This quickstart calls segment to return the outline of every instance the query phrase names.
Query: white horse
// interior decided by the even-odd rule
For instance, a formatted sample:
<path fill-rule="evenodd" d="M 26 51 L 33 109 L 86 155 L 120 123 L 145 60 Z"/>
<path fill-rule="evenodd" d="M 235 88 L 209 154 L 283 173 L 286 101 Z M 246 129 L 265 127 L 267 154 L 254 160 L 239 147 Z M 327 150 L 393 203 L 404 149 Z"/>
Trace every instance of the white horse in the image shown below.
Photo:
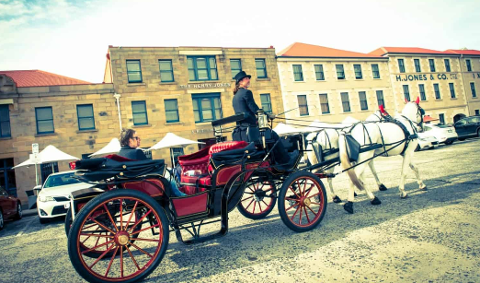
<path fill-rule="evenodd" d="M 354 168 L 347 171 L 351 181 L 348 198 L 348 202 L 344 205 L 344 209 L 349 213 L 353 213 L 354 185 L 361 190 L 365 190 L 373 205 L 377 205 L 381 203 L 379 199 L 367 188 L 364 185 L 363 178 L 365 168 L 373 159 L 367 162 L 361 163 L 377 154 L 382 154 L 386 149 L 388 156 L 403 155 L 403 161 L 399 189 L 401 198 L 406 198 L 408 194 L 404 190 L 406 171 L 408 165 L 415 173 L 420 189 L 426 189 L 427 187 L 420 178 L 419 172 L 412 162 L 412 157 L 418 142 L 415 135 L 421 128 L 424 112 L 418 103 L 419 99 L 415 102 L 408 102 L 402 111 L 402 113 L 395 116 L 397 123 L 391 122 L 372 122 L 361 125 L 354 126 L 351 131 L 351 135 L 360 145 L 364 145 L 370 142 L 384 145 L 378 149 L 360 153 L 357 162 L 359 165 Z M 339 138 L 339 152 L 342 169 L 345 170 L 353 166 L 348 156 L 344 133 Z M 372 115 L 368 120 L 378 120 Z M 407 131 L 406 133 L 399 124 L 402 124 Z"/>
<path fill-rule="evenodd" d="M 323 161 L 326 161 L 339 158 L 338 146 L 339 136 L 339 129 L 329 128 L 323 128 L 322 130 L 308 134 L 306 138 L 307 142 L 307 157 L 311 164 L 317 164 L 322 161 L 318 161 L 316 150 L 330 153 L 323 157 Z M 380 181 L 376 172 L 373 161 L 368 163 L 380 191 L 388 190 Z M 343 202 L 334 191 L 332 182 L 332 178 L 327 178 L 328 185 L 331 195 L 332 199 L 334 203 L 338 203 Z M 334 172 L 336 165 L 323 171 L 323 173 L 332 173 Z M 316 142 L 321 148 L 315 149 L 314 147 Z M 322 169 L 316 169 L 312 172 L 317 173 Z M 319 151 L 318 154 L 322 154 Z"/>

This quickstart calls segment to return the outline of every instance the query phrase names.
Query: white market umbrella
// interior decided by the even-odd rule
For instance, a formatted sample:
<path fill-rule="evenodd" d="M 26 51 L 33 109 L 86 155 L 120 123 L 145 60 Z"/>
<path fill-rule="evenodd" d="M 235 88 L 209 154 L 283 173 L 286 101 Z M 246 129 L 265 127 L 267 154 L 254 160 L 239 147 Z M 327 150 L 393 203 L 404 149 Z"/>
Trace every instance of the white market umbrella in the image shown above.
<path fill-rule="evenodd" d="M 31 154 L 29 159 L 11 168 L 14 169 L 25 166 L 56 162 L 59 161 L 66 161 L 79 160 L 79 158 L 70 155 L 58 149 L 52 145 L 48 145 L 45 149 L 39 152 L 36 160 Z M 38 175 L 35 180 L 38 186 Z M 37 169 L 35 173 L 37 174 Z"/>
<path fill-rule="evenodd" d="M 149 148 L 149 150 L 159 149 L 166 148 L 170 148 L 170 152 L 172 160 L 172 166 L 176 165 L 174 163 L 173 152 L 172 148 L 181 148 L 194 144 L 205 144 L 205 143 L 187 139 L 176 135 L 172 133 L 167 133 L 165 137 L 160 141 L 156 144 Z"/>
<path fill-rule="evenodd" d="M 88 156 L 90 157 L 94 156 L 98 156 L 110 154 L 117 153 L 120 151 L 121 147 L 119 140 L 117 138 L 113 138 L 108 144 L 96 152 Z"/>
<path fill-rule="evenodd" d="M 303 130 L 305 129 L 296 128 L 292 126 L 284 124 L 285 123 L 280 123 L 272 130 L 275 131 L 279 136 L 283 136 L 297 134 L 306 132 Z"/>

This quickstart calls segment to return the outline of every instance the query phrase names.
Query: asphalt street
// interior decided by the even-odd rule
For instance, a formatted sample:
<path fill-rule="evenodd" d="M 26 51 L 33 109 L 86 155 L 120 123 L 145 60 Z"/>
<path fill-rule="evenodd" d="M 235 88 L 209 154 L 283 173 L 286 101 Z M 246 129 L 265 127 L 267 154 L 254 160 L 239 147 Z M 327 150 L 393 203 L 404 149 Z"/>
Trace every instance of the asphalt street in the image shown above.
<path fill-rule="evenodd" d="M 383 203 L 378 206 L 372 206 L 363 192 L 355 199 L 355 214 L 347 214 L 341 205 L 329 201 L 326 215 L 319 227 L 309 232 L 298 234 L 288 229 L 282 222 L 276 207 L 268 218 L 258 221 L 246 219 L 235 210 L 230 215 L 230 233 L 223 238 L 202 244 L 188 246 L 178 243 L 173 233 L 170 234 L 170 243 L 166 254 L 160 265 L 144 282 L 480 282 L 480 161 L 480 139 L 476 138 L 415 153 L 414 157 L 428 190 L 419 190 L 413 172 L 409 172 L 406 187 L 409 198 L 400 200 L 397 187 L 400 177 L 401 157 L 377 158 L 375 164 L 380 178 L 389 189 L 384 192 L 378 191 L 373 178 L 367 169 L 367 185 L 373 188 L 374 193 Z M 0 282 L 84 282 L 74 269 L 69 259 L 62 219 L 43 225 L 39 223 L 37 215 L 30 215 L 19 221 L 7 222 L 4 230 L 0 231 Z M 343 174 L 334 179 L 334 185 L 340 197 L 346 199 L 348 186 L 346 181 L 347 176 Z"/>

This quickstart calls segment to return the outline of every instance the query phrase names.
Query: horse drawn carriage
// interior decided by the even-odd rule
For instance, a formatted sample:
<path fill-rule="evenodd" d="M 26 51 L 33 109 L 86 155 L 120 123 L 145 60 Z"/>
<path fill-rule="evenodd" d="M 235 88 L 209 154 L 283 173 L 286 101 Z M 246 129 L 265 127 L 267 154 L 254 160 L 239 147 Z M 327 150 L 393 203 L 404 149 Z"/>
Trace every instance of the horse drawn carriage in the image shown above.
<path fill-rule="evenodd" d="M 187 196 L 176 197 L 172 194 L 170 181 L 166 177 L 164 160 L 140 161 L 130 161 L 115 155 L 104 158 L 77 161 L 77 176 L 85 181 L 95 183 L 95 187 L 77 192 L 72 196 L 69 217 L 74 219 L 68 230 L 68 250 L 71 261 L 77 272 L 89 282 L 134 282 L 148 276 L 160 263 L 166 251 L 170 232 L 174 232 L 179 242 L 190 244 L 211 240 L 225 235 L 228 231 L 228 213 L 241 203 L 240 213 L 254 219 L 263 217 L 272 210 L 277 200 L 280 216 L 286 226 L 297 232 L 309 231 L 317 226 L 325 215 L 327 203 L 326 192 L 319 175 L 300 169 L 298 165 L 304 151 L 302 137 L 298 135 L 283 138 L 272 144 L 268 144 L 267 117 L 261 113 L 259 117 L 261 138 L 259 143 L 249 143 L 241 141 L 231 141 L 218 143 L 191 154 L 178 158 L 184 172 L 194 172 L 188 175 L 182 174 L 180 190 Z M 282 142 L 294 158 L 292 164 L 277 164 L 271 152 L 278 142 Z M 212 123 L 217 137 L 222 136 L 222 126 L 243 119 L 242 114 L 218 120 Z M 216 222 L 220 224 L 219 230 L 202 235 L 201 227 Z M 251 205 L 261 207 L 258 213 L 248 210 Z"/>

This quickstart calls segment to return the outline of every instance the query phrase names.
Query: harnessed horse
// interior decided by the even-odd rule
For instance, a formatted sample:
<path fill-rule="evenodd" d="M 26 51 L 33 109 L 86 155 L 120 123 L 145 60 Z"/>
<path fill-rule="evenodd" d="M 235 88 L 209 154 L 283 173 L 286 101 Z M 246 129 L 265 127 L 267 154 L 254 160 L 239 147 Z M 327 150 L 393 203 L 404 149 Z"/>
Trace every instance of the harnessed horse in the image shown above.
<path fill-rule="evenodd" d="M 408 165 L 414 172 L 420 189 L 424 190 L 427 188 L 420 177 L 419 172 L 412 162 L 412 158 L 414 151 L 418 144 L 417 137 L 417 132 L 422 129 L 424 111 L 419 105 L 419 99 L 417 98 L 416 102 L 407 102 L 401 114 L 395 116 L 395 119 L 379 121 L 378 116 L 371 115 L 368 120 L 372 122 L 363 123 L 361 128 L 358 124 L 351 129 L 350 134 L 361 146 L 366 145 L 367 141 L 383 145 L 374 151 L 361 152 L 356 163 L 359 165 L 352 165 L 347 152 L 346 133 L 342 133 L 339 138 L 339 152 L 342 169 L 347 171 L 351 181 L 348 197 L 348 202 L 344 205 L 344 209 L 349 213 L 353 213 L 354 185 L 359 189 L 366 192 L 373 205 L 377 205 L 382 202 L 365 186 L 363 181 L 364 173 L 367 164 L 371 163 L 374 157 L 380 155 L 389 156 L 402 155 L 403 159 L 399 189 L 401 198 L 406 198 L 407 194 L 404 188 L 405 184 L 406 170 Z M 366 138 L 365 128 L 370 138 Z"/>

